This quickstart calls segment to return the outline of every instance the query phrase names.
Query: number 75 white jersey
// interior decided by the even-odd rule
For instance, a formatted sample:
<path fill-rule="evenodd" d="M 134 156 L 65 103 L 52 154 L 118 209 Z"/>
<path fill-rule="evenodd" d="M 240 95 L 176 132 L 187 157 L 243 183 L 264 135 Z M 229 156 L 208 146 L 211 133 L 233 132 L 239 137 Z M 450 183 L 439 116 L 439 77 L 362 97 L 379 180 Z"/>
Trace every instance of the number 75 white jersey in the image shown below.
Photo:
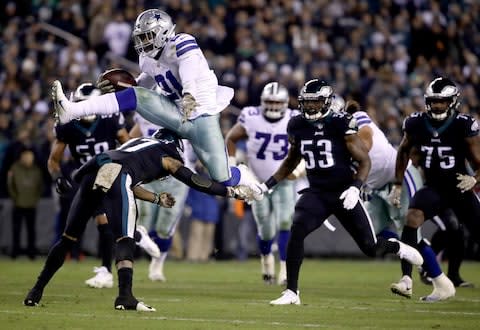
<path fill-rule="evenodd" d="M 252 106 L 243 108 L 237 122 L 244 127 L 248 136 L 247 143 L 246 142 L 248 164 L 250 168 L 260 181 L 264 181 L 270 177 L 278 168 L 283 160 L 287 156 L 289 145 L 287 131 L 287 125 L 291 117 L 301 114 L 296 110 L 287 109 L 283 118 L 275 122 L 269 122 L 264 117 L 260 106 L 254 107 Z"/>

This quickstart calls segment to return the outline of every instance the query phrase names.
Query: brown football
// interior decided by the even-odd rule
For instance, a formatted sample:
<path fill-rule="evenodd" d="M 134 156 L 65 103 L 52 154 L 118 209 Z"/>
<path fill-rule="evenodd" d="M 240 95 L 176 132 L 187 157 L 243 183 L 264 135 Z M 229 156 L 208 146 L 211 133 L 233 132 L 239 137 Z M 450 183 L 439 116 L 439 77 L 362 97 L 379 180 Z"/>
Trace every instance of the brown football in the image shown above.
<path fill-rule="evenodd" d="M 137 85 L 135 78 L 131 73 L 123 69 L 118 68 L 114 68 L 101 73 L 97 81 L 98 82 L 103 80 L 107 80 L 111 82 L 115 89 L 115 91 L 119 91 Z"/>

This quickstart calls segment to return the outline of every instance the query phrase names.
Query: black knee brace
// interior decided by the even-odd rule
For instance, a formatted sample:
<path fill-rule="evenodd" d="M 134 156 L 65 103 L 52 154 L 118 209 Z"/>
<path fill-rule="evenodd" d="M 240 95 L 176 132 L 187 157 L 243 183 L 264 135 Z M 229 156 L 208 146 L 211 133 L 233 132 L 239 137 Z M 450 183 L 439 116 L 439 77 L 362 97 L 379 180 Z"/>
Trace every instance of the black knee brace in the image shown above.
<path fill-rule="evenodd" d="M 126 237 L 121 239 L 117 242 L 116 251 L 116 263 L 117 263 L 124 260 L 134 261 L 135 241 L 133 238 Z"/>

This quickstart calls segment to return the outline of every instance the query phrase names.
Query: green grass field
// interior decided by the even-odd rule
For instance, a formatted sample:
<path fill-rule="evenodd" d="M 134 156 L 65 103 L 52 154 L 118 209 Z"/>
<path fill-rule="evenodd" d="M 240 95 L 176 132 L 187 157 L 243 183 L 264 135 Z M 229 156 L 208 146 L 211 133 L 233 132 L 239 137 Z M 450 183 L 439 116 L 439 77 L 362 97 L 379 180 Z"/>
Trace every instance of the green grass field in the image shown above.
<path fill-rule="evenodd" d="M 300 280 L 302 306 L 269 306 L 268 302 L 280 295 L 282 287 L 264 285 L 260 278 L 258 260 L 243 262 L 231 261 L 203 264 L 190 264 L 186 262 L 168 261 L 166 267 L 167 283 L 153 283 L 147 279 L 148 260 L 141 260 L 135 263 L 134 294 L 158 310 L 154 313 L 140 313 L 133 311 L 114 311 L 113 304 L 117 289 L 89 289 L 83 285 L 84 280 L 92 275 L 91 271 L 98 261 L 91 258 L 79 263 L 67 261 L 45 291 L 41 306 L 35 308 L 22 306 L 22 302 L 43 264 L 44 258 L 33 262 L 23 259 L 15 261 L 0 258 L 0 329 L 303 329 L 307 328 L 340 329 L 480 329 L 480 264 L 471 262 L 463 264 L 462 273 L 466 279 L 476 282 L 477 289 L 458 289 L 455 299 L 438 303 L 423 303 L 418 300 L 420 296 L 430 293 L 432 287 L 424 286 L 414 274 L 414 297 L 410 300 L 392 295 L 389 290 L 390 283 L 399 278 L 399 263 L 395 261 L 354 261 L 306 259 L 303 265 Z"/>

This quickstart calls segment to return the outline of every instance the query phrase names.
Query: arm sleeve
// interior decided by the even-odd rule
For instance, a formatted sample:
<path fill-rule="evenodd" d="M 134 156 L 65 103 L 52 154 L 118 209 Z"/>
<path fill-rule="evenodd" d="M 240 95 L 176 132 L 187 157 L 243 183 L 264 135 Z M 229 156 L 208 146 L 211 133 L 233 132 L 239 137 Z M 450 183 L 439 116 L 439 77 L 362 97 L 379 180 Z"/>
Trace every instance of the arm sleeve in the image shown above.
<path fill-rule="evenodd" d="M 227 187 L 217 182 L 213 181 L 208 178 L 199 175 L 193 172 L 185 166 L 181 166 L 172 176 L 173 176 L 190 187 L 197 190 L 208 194 L 222 196 L 227 196 Z"/>

